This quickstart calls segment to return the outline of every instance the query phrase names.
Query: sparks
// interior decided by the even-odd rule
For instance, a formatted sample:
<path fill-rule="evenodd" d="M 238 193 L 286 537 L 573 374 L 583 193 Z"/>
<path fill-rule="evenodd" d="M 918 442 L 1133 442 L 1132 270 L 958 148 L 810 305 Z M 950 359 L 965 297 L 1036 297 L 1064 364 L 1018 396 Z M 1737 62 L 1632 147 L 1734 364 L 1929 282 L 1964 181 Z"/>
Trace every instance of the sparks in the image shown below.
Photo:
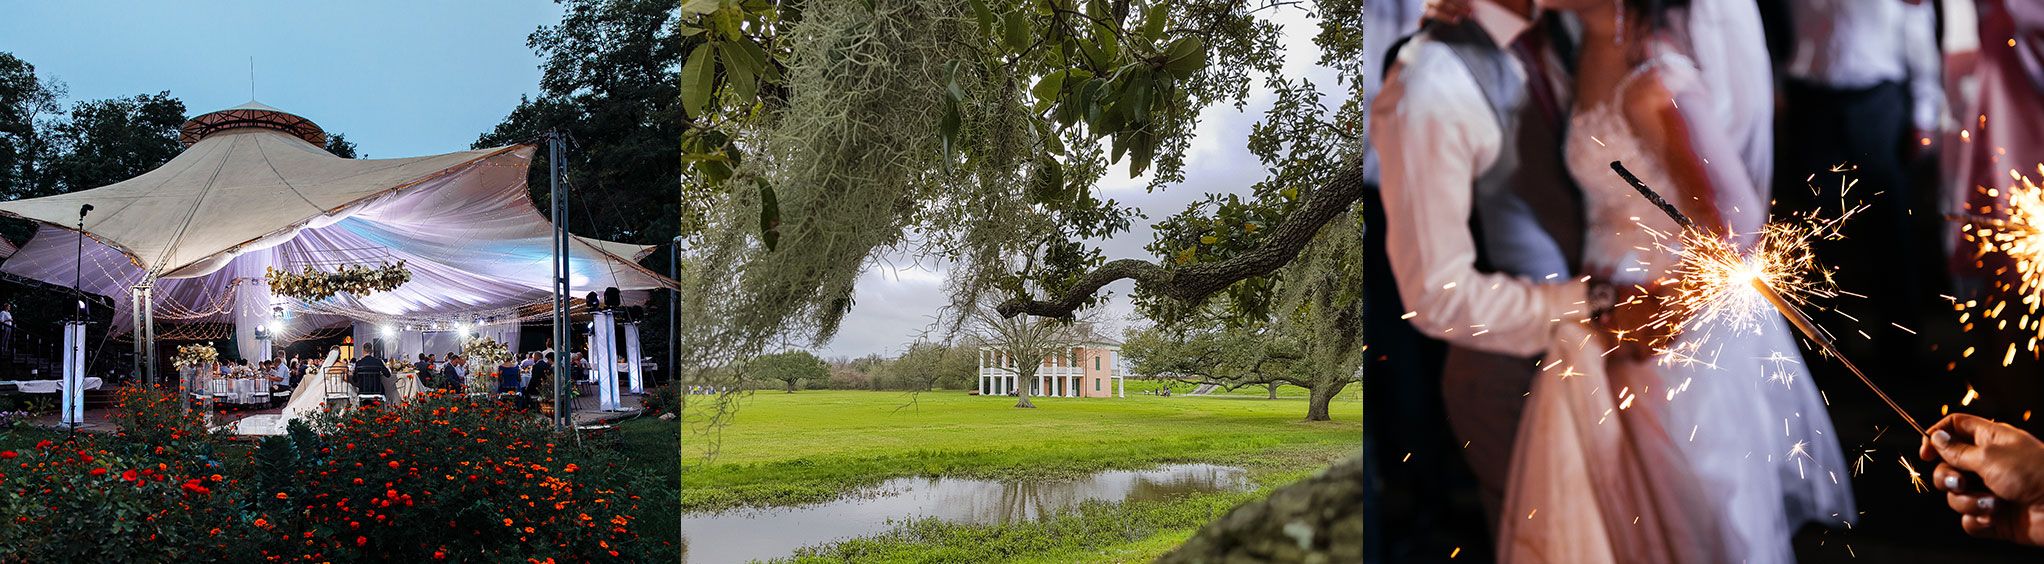
<path fill-rule="evenodd" d="M 1609 165 L 1624 180 L 1683 228 L 1678 238 L 1681 248 L 1669 248 L 1681 257 L 1671 270 L 1676 292 L 1666 300 L 1655 322 L 1668 329 L 1668 335 L 1683 335 L 1685 330 L 1702 325 L 1702 335 L 1691 334 L 1689 339 L 1708 339 L 1711 328 L 1727 324 L 1736 331 L 1760 332 L 1770 310 L 1786 319 L 1796 330 L 1845 367 L 1920 434 L 1927 434 L 1923 427 L 1838 350 L 1833 339 L 1800 310 L 1814 298 L 1826 298 L 1838 295 L 1830 272 L 1817 263 L 1810 242 L 1838 237 L 1842 222 L 1867 207 L 1857 206 L 1830 220 L 1822 220 L 1813 212 L 1796 221 L 1771 223 L 1762 228 L 1748 250 L 1741 251 L 1733 239 L 1702 229 L 1630 172 L 1616 160 Z"/>
<path fill-rule="evenodd" d="M 1898 458 L 1899 463 L 1905 468 L 1909 475 L 1913 488 L 1919 493 L 1923 493 L 1929 491 L 1920 473 L 1911 465 L 1906 456 Z"/>
<path fill-rule="evenodd" d="M 2040 308 L 2044 308 L 2044 193 L 2035 180 L 2014 169 L 2010 169 L 2011 184 L 2004 189 L 1986 188 L 1989 197 L 2006 196 L 1998 205 L 1983 206 L 1978 215 L 1963 215 L 1949 218 L 1963 223 L 1961 234 L 1975 246 L 1975 264 L 1985 268 L 2006 261 L 1995 271 L 1994 292 L 1988 292 L 1983 304 L 1970 299 L 1960 308 L 1962 325 L 1968 317 L 1999 318 L 2002 311 L 2013 302 L 2025 313 L 2015 329 L 2029 331 L 2036 337 L 2044 337 L 2044 320 L 2039 320 Z M 2013 361 L 2016 351 L 2013 344 L 2002 360 L 2005 366 Z M 2037 353 L 2036 339 L 2032 339 L 2027 347 L 2027 352 Z M 2039 173 L 2044 175 L 2044 166 L 2039 166 Z"/>

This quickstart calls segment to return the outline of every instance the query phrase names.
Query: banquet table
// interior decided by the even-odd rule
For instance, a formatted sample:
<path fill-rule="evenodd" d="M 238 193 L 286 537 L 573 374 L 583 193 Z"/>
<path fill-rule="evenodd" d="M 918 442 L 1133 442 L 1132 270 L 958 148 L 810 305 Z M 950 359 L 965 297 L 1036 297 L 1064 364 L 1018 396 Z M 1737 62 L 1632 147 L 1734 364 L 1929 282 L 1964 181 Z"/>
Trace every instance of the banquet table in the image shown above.
<path fill-rule="evenodd" d="M 17 381 L 0 381 L 0 384 L 14 384 L 21 393 L 59 393 L 62 389 L 63 380 L 19 380 Z M 103 384 L 103 379 L 98 377 L 85 377 L 84 390 L 99 389 Z"/>

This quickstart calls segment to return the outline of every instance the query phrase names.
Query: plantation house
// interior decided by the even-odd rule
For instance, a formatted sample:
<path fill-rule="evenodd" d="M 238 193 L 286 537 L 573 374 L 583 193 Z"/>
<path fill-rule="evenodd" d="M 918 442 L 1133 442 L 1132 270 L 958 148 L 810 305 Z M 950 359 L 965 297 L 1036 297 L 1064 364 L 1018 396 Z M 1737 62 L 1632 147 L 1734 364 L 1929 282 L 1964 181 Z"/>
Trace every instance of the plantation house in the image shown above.
<path fill-rule="evenodd" d="M 1057 397 L 1125 397 L 1124 375 L 1119 366 L 1119 343 L 1099 338 L 1046 357 L 1042 361 L 1030 383 L 1030 395 Z M 1016 391 L 1019 377 L 1014 358 L 1004 351 L 982 346 L 979 350 L 978 391 L 981 395 L 1011 395 Z"/>

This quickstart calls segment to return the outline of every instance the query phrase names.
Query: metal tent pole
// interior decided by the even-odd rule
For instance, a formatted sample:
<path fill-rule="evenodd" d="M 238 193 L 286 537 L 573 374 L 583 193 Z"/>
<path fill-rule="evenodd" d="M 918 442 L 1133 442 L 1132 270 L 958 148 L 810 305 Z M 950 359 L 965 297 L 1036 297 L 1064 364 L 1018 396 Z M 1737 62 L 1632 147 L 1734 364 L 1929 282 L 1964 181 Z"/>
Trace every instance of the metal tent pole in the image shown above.
<path fill-rule="evenodd" d="M 566 428 L 571 419 L 568 412 L 567 391 L 571 322 L 568 312 L 570 295 L 568 209 L 567 196 L 561 182 L 564 156 L 561 137 L 557 130 L 549 130 L 547 137 L 549 152 L 549 180 L 554 232 L 554 353 L 553 396 L 556 428 Z"/>

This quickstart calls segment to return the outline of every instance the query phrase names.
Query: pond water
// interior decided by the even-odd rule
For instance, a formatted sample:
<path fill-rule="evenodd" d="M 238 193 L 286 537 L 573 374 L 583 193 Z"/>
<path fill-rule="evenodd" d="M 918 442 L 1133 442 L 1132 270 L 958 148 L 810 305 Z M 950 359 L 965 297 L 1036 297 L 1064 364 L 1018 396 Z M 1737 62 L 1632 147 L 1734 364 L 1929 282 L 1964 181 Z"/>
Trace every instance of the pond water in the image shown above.
<path fill-rule="evenodd" d="M 932 517 L 951 522 L 989 524 L 1030 520 L 1077 507 L 1085 501 L 1119 502 L 1165 499 L 1192 493 L 1248 488 L 1250 484 L 1242 468 L 1202 464 L 1179 464 L 1138 471 L 1103 471 L 1079 480 L 1050 482 L 1010 482 L 947 478 L 899 478 L 886 481 L 870 493 L 815 505 L 684 514 L 682 526 L 688 564 L 725 564 L 792 556 L 797 548 L 883 533 L 907 519 Z"/>

